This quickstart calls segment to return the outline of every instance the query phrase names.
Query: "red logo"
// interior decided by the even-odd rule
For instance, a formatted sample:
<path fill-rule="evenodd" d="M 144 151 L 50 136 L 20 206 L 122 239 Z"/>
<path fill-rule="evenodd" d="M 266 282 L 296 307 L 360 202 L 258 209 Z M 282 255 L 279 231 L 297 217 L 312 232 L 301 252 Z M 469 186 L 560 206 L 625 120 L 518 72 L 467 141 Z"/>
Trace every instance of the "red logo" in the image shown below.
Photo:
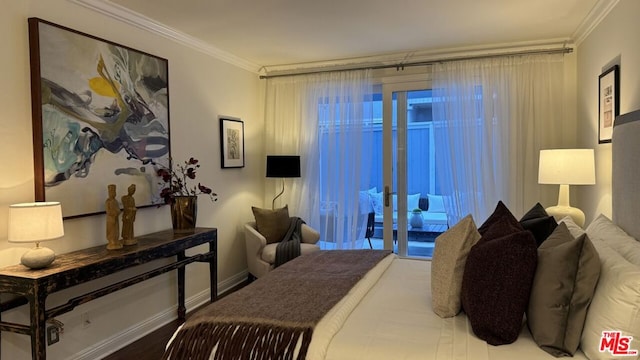
<path fill-rule="evenodd" d="M 599 351 L 603 352 L 607 351 L 613 355 L 624 356 L 636 356 L 638 353 L 638 351 L 630 348 L 631 342 L 633 338 L 632 336 L 625 336 L 619 331 L 603 331 L 600 343 Z"/>

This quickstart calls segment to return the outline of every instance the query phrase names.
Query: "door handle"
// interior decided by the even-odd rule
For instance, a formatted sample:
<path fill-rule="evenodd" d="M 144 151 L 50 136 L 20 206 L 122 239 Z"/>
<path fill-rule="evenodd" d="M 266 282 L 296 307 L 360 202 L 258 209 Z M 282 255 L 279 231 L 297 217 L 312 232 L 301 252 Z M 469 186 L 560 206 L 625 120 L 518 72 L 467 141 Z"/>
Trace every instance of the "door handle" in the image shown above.
<path fill-rule="evenodd" d="M 390 192 L 390 190 L 389 186 L 385 186 L 384 189 L 384 205 L 385 207 L 389 207 L 389 201 L 390 195 L 395 194 L 397 193 L 395 192 Z"/>

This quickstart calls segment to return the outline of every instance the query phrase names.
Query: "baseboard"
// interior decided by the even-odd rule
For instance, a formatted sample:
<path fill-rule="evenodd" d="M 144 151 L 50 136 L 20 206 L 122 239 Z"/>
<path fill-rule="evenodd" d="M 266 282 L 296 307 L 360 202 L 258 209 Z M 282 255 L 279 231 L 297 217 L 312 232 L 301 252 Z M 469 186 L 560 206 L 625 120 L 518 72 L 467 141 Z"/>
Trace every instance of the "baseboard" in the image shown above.
<path fill-rule="evenodd" d="M 102 341 L 77 353 L 69 359 L 78 360 L 91 360 L 100 359 L 132 343 L 177 319 L 176 309 L 176 305 L 156 315 Z M 246 281 L 248 273 L 246 270 L 218 283 L 218 295 L 222 294 L 239 285 Z M 184 300 L 188 312 L 198 308 L 209 302 L 210 296 L 210 290 L 206 289 Z"/>

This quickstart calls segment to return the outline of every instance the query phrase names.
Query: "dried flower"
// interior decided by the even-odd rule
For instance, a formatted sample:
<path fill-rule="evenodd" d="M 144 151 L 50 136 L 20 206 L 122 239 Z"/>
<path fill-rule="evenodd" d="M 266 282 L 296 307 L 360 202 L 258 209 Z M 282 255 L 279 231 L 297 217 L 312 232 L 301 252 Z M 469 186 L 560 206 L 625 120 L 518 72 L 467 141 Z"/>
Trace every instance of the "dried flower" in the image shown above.
<path fill-rule="evenodd" d="M 213 192 L 211 188 L 205 186 L 200 183 L 195 186 L 190 186 L 187 182 L 187 178 L 193 180 L 196 178 L 196 171 L 200 166 L 197 159 L 192 157 L 183 164 L 175 164 L 175 171 L 161 165 L 156 174 L 162 179 L 164 187 L 161 191 L 160 195 L 166 204 L 173 203 L 174 197 L 179 196 L 196 196 L 202 194 L 208 195 L 212 201 L 217 201 L 217 194 Z"/>

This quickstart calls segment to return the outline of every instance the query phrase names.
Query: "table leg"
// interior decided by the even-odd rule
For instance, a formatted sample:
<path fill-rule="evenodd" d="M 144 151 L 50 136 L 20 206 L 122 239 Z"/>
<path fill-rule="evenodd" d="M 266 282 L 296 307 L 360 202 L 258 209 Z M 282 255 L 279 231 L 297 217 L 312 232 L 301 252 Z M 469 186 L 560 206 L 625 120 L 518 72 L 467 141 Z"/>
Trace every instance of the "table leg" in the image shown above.
<path fill-rule="evenodd" d="M 209 259 L 210 284 L 210 301 L 214 303 L 217 299 L 217 242 L 214 238 L 214 241 L 209 242 L 209 251 L 214 253 L 213 257 Z"/>
<path fill-rule="evenodd" d="M 34 289 L 33 297 L 29 296 L 30 311 L 31 337 L 32 358 L 35 360 L 46 360 L 46 330 L 45 305 L 46 295 L 41 292 L 37 285 L 32 289 Z"/>
<path fill-rule="evenodd" d="M 177 269 L 178 275 L 178 305 L 177 310 L 179 323 L 184 323 L 186 317 L 185 294 L 185 266 L 182 266 Z M 177 260 L 181 261 L 185 259 L 185 251 L 180 251 L 177 255 Z"/>

